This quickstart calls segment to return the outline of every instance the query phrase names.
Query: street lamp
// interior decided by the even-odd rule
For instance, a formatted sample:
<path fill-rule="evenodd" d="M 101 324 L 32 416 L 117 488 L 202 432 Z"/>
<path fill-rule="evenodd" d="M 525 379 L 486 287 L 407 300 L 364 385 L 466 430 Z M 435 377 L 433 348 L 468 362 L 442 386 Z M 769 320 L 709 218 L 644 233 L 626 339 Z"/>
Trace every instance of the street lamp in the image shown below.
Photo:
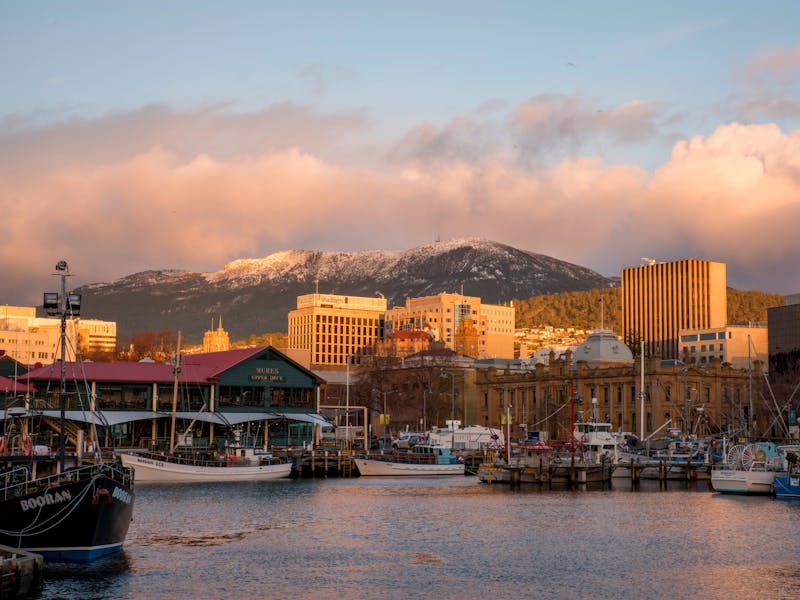
<path fill-rule="evenodd" d="M 446 372 L 442 371 L 440 374 L 440 378 L 451 377 L 451 418 L 450 422 L 451 434 L 451 450 L 454 446 L 454 441 L 455 421 L 454 417 L 455 395 L 455 381 L 454 374 L 450 372 Z"/>
<path fill-rule="evenodd" d="M 510 465 L 511 463 L 510 459 L 511 455 L 511 413 L 512 405 L 508 404 L 506 407 L 506 424 L 507 428 L 506 437 L 506 464 Z"/>
<path fill-rule="evenodd" d="M 431 393 L 431 389 L 428 387 L 423 388 L 423 404 L 422 427 L 422 431 L 427 433 L 427 404 L 426 402 L 428 393 Z"/>
<path fill-rule="evenodd" d="M 387 437 L 387 428 L 389 424 L 389 416 L 387 412 L 387 395 L 396 391 L 397 390 L 390 390 L 384 391 L 377 388 L 373 388 L 373 391 L 377 392 L 383 395 L 383 411 L 382 416 L 383 424 L 383 440 L 385 444 Z"/>

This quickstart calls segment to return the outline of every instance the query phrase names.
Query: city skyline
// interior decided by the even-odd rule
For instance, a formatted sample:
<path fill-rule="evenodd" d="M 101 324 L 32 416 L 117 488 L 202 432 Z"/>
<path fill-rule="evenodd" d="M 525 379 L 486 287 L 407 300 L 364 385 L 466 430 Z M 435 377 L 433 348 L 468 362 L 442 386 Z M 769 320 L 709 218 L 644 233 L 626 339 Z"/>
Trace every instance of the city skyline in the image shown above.
<path fill-rule="evenodd" d="M 257 258 L 286 249 L 341 251 L 408 249 L 439 239 L 480 237 L 585 266 L 610 277 L 648 257 L 662 262 L 690 258 L 726 262 L 730 287 L 786 294 L 800 291 L 800 244 L 794 231 L 800 205 L 800 5 L 776 1 L 769 10 L 746 2 L 673 3 L 662 6 L 623 2 L 552 5 L 531 2 L 404 4 L 356 2 L 302 4 L 182 2 L 113 6 L 91 1 L 75 3 L 0 3 L 0 72 L 6 84 L 0 103 L 0 231 L 5 243 L 0 299 L 8 305 L 38 303 L 57 260 L 68 260 L 77 286 L 152 269 L 215 271 L 236 258 Z"/>

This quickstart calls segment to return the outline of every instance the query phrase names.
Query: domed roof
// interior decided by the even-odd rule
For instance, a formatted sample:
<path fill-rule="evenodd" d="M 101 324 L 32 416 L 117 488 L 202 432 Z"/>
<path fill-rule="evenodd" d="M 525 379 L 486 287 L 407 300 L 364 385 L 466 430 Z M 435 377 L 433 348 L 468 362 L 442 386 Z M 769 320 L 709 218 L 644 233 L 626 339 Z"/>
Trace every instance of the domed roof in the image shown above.
<path fill-rule="evenodd" d="M 585 341 L 576 348 L 574 359 L 577 361 L 585 361 L 591 363 L 619 363 L 628 364 L 634 362 L 633 354 L 629 348 L 620 340 L 618 336 L 608 329 L 595 329 L 587 337 Z"/>

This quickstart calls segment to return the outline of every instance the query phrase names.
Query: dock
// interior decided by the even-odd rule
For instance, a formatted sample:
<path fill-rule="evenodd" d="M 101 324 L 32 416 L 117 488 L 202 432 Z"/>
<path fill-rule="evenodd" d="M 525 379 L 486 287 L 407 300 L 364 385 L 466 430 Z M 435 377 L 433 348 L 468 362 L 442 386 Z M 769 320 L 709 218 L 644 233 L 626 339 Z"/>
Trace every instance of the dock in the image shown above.
<path fill-rule="evenodd" d="M 16 599 L 33 598 L 39 595 L 43 588 L 43 556 L 10 547 L 0 545 L 0 598 Z"/>
<path fill-rule="evenodd" d="M 391 453 L 391 450 L 365 452 L 364 450 L 350 450 L 339 448 L 310 448 L 306 449 L 293 449 L 286 452 L 286 457 L 294 463 L 292 478 L 334 478 L 339 477 L 346 478 L 359 476 L 358 471 L 354 468 L 353 457 L 357 456 L 377 458 L 383 458 L 386 453 Z M 479 466 L 484 461 L 484 454 L 480 452 L 467 452 L 462 455 L 461 459 L 465 465 L 465 474 L 472 475 L 477 474 Z"/>
<path fill-rule="evenodd" d="M 618 462 L 615 468 L 614 477 L 630 479 L 633 484 L 638 483 L 642 479 L 663 481 L 674 480 L 683 480 L 687 481 L 710 480 L 711 464 L 706 462 L 679 462 L 671 461 L 665 458 L 658 459 L 639 459 Z"/>
<path fill-rule="evenodd" d="M 314 478 L 351 477 L 359 475 L 353 467 L 353 452 L 346 449 L 305 449 L 301 450 L 290 450 L 287 455 L 294 465 L 291 477 L 300 478 Z"/>

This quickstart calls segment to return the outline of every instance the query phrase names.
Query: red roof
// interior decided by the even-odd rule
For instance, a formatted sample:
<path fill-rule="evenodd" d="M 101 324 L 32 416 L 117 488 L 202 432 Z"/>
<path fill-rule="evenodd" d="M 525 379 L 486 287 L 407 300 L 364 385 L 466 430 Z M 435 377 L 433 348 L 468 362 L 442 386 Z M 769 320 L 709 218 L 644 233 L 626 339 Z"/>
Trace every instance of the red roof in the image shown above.
<path fill-rule="evenodd" d="M 142 382 L 162 384 L 174 382 L 173 364 L 169 363 L 143 362 L 83 362 L 79 363 L 69 362 L 66 365 L 66 379 L 105 382 Z M 206 353 L 182 355 L 179 381 L 183 383 L 208 383 L 225 371 L 269 349 L 266 345 L 258 347 Z M 61 362 L 56 362 L 31 371 L 24 376 L 32 381 L 46 381 L 61 380 Z M 307 372 L 312 376 L 321 381 L 317 376 L 283 355 L 272 347 L 272 351 L 279 354 L 288 362 Z"/>
<path fill-rule="evenodd" d="M 65 365 L 66 379 L 70 380 L 105 381 L 144 381 L 156 383 L 168 383 L 174 380 L 173 368 L 171 364 L 150 362 L 83 362 L 79 363 L 67 362 Z M 53 363 L 31 371 L 26 376 L 32 381 L 46 381 L 59 380 L 61 376 L 61 361 Z"/>
<path fill-rule="evenodd" d="M 430 340 L 431 338 L 429 333 L 417 330 L 400 330 L 392 333 L 390 337 L 394 339 L 411 339 Z"/>
<path fill-rule="evenodd" d="M 32 385 L 30 386 L 25 383 L 22 379 L 16 379 L 0 376 L 0 393 L 9 394 L 17 393 L 18 394 L 32 393 L 36 390 Z"/>

